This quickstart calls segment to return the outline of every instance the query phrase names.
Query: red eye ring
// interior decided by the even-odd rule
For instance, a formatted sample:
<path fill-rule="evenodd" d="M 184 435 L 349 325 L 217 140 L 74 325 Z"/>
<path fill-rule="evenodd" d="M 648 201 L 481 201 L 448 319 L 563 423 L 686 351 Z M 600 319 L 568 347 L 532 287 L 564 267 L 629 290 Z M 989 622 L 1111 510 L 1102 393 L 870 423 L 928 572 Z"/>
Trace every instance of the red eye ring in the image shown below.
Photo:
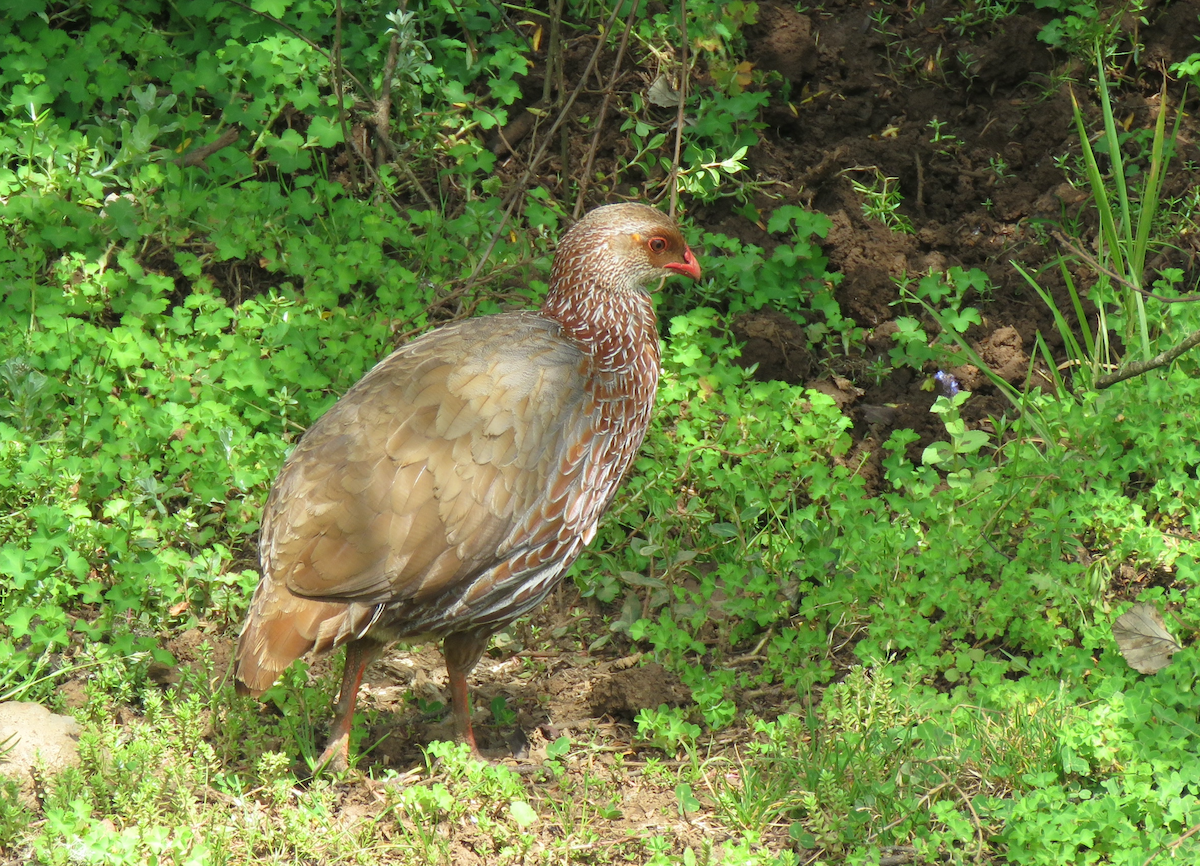
<path fill-rule="evenodd" d="M 664 238 L 655 236 L 648 241 L 648 248 L 655 253 L 662 253 L 667 247 L 667 242 Z"/>

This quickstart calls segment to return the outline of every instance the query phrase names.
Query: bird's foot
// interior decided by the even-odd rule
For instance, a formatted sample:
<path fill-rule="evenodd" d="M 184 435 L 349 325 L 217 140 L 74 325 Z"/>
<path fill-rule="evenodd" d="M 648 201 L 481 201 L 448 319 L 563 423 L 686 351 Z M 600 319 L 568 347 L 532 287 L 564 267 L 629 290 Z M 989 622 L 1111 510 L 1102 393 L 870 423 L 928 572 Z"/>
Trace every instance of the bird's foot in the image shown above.
<path fill-rule="evenodd" d="M 349 767 L 349 738 L 348 733 L 333 736 L 314 765 L 314 776 L 322 773 L 335 774 L 344 773 Z"/>

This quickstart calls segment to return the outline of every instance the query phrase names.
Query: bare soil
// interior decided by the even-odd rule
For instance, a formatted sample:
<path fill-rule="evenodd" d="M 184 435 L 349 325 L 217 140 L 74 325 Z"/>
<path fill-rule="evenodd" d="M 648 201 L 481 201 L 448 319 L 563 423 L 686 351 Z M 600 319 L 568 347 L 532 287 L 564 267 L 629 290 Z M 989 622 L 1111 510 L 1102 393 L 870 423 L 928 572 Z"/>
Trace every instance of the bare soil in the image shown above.
<path fill-rule="evenodd" d="M 873 360 L 891 350 L 895 316 L 921 313 L 896 307 L 898 279 L 956 265 L 985 271 L 994 289 L 988 297 L 967 296 L 984 318 L 967 336 L 980 354 L 1008 382 L 1024 387 L 1036 334 L 1040 333 L 1057 355 L 1063 349 L 1050 312 L 1012 265 L 1036 274 L 1063 310 L 1070 307 L 1056 261 L 1061 250 L 1051 232 L 1070 225 L 1090 250 L 1096 222 L 1084 187 L 1064 174 L 1061 157 L 1079 155 L 1071 98 L 1073 88 L 1093 129 L 1098 129 L 1099 108 L 1090 85 L 1094 70 L 1049 48 L 1036 37 L 1051 16 L 1020 15 L 961 34 L 944 22 L 958 4 L 928 3 L 919 17 L 897 5 L 833 1 L 806 16 L 787 3 L 761 2 L 758 24 L 748 30 L 749 58 L 760 67 L 777 71 L 791 83 L 791 103 L 775 96 L 766 110 L 767 140 L 749 158 L 758 173 L 792 187 L 785 198 L 829 215 L 835 224 L 823 245 L 832 269 L 845 275 L 836 295 L 843 313 L 870 331 L 864 352 L 799 369 L 792 359 L 806 355 L 798 328 L 790 333 L 785 322 L 764 339 L 761 320 L 743 323 L 745 363 L 758 363 L 758 375 L 805 383 L 833 393 L 856 422 L 855 437 L 871 446 L 898 428 L 921 433 L 912 455 L 945 433 L 928 409 L 937 395 L 928 390 L 928 376 L 901 369 L 879 382 L 864 373 Z M 1160 103 L 1161 70 L 1196 50 L 1198 2 L 1178 2 L 1151 9 L 1148 28 L 1126 22 L 1126 37 L 1143 43 L 1137 61 L 1128 59 L 1114 83 L 1114 113 L 1128 130 L 1151 129 Z M 912 233 L 892 231 L 866 216 L 847 175 L 864 166 L 898 179 Z M 1195 116 L 1185 118 L 1164 199 L 1182 194 L 1198 182 Z M 968 422 L 979 423 L 1010 408 L 973 367 L 952 370 L 976 395 L 963 410 Z M 1174 247 L 1159 250 L 1149 267 L 1180 267 L 1195 284 L 1200 240 L 1194 230 L 1181 232 Z M 699 221 L 769 248 L 771 241 L 757 226 L 709 207 L 698 214 Z M 1080 286 L 1090 287 L 1095 277 L 1082 264 L 1071 269 Z M 1174 83 L 1168 90 L 1173 118 L 1183 92 Z M 889 15 L 888 35 L 877 31 L 878 14 Z M 931 122 L 954 140 L 936 142 Z M 878 464 L 868 461 L 868 480 L 878 479 Z M 1002 162 L 1007 170 L 1002 178 L 993 168 Z M 1187 97 L 1193 115 L 1197 95 Z"/>

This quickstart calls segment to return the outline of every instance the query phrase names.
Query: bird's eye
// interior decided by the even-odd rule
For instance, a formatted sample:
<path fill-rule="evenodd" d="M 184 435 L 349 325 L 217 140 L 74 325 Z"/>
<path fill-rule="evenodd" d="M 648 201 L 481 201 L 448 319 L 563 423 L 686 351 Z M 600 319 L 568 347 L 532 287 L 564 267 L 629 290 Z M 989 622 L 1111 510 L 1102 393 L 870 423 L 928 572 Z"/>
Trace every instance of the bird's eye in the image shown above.
<path fill-rule="evenodd" d="M 655 253 L 661 253 L 667 248 L 667 241 L 661 237 L 653 237 L 648 241 L 648 246 L 651 251 Z"/>

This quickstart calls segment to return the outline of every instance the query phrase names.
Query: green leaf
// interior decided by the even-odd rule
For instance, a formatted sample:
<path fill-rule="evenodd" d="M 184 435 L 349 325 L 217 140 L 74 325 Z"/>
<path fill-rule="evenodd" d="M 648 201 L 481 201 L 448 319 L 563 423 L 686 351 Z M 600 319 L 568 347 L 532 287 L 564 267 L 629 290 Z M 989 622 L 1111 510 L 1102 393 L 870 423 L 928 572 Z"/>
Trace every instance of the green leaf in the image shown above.
<path fill-rule="evenodd" d="M 955 442 L 956 450 L 960 453 L 974 453 L 989 442 L 990 438 L 989 434 L 981 430 L 968 430 L 959 437 Z"/>
<path fill-rule="evenodd" d="M 341 125 L 334 119 L 318 115 L 311 119 L 307 132 L 306 146 L 314 145 L 324 148 L 330 148 L 343 142 Z"/>
<path fill-rule="evenodd" d="M 251 7 L 254 11 L 266 14 L 275 18 L 282 18 L 288 8 L 289 4 L 288 0 L 252 0 Z"/>
<path fill-rule="evenodd" d="M 14 589 L 23 589 L 27 582 L 35 575 L 27 569 L 27 561 L 25 552 L 15 544 L 6 543 L 0 550 L 0 574 L 6 578 L 6 582 Z"/>
<path fill-rule="evenodd" d="M 685 783 L 681 783 L 676 786 L 675 791 L 679 806 L 680 814 L 684 816 L 689 812 L 693 812 L 698 811 L 701 807 L 701 803 L 694 795 L 691 785 Z"/>
<path fill-rule="evenodd" d="M 620 572 L 621 581 L 628 585 L 635 586 L 657 588 L 665 587 L 665 583 L 660 579 L 637 572 L 626 570 Z"/>
<path fill-rule="evenodd" d="M 540 819 L 537 813 L 527 802 L 520 800 L 512 802 L 509 807 L 510 815 L 513 819 L 522 829 L 527 828 L 536 823 Z"/>
<path fill-rule="evenodd" d="M 31 634 L 30 623 L 36 611 L 29 607 L 19 607 L 6 617 L 5 624 L 9 630 L 9 637 L 20 639 Z"/>
<path fill-rule="evenodd" d="M 304 149 L 305 141 L 295 129 L 288 129 L 273 142 L 268 143 L 267 150 L 272 160 L 276 162 L 280 171 L 290 173 L 310 168 L 311 158 L 308 151 Z"/>

